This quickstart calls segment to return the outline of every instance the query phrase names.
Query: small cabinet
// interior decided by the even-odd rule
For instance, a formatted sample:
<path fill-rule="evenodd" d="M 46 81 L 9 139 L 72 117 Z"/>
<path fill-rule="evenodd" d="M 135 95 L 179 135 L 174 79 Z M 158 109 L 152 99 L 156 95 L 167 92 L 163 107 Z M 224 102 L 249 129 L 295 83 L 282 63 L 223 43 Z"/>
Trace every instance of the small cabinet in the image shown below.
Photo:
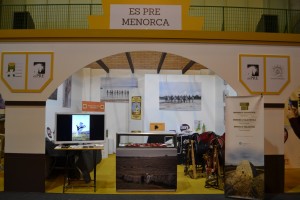
<path fill-rule="evenodd" d="M 143 191 L 147 190 L 158 191 L 162 190 L 167 191 L 175 191 L 177 188 L 177 148 L 176 133 L 168 133 L 160 132 L 158 133 L 117 133 L 116 147 L 116 187 L 117 191 L 124 190 L 132 191 L 137 190 Z"/>

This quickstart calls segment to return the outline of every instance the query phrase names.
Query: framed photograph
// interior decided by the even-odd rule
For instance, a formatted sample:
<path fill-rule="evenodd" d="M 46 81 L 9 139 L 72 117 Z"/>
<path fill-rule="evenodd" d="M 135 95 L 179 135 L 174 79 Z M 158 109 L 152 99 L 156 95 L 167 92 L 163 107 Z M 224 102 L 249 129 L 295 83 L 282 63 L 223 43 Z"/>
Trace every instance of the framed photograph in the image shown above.
<path fill-rule="evenodd" d="M 141 98 L 142 100 L 141 96 L 132 96 L 131 101 L 131 119 L 137 120 L 141 120 Z"/>
<path fill-rule="evenodd" d="M 71 106 L 71 97 L 72 81 L 72 76 L 69 77 L 69 78 L 64 81 L 63 86 L 63 107 L 70 108 Z"/>
<path fill-rule="evenodd" d="M 131 89 L 133 88 L 137 88 L 138 86 L 138 82 L 136 78 L 116 78 L 104 77 L 106 78 L 101 78 L 100 97 L 101 101 L 116 102 L 129 102 L 129 94 Z"/>
<path fill-rule="evenodd" d="M 202 100 L 201 83 L 199 82 L 160 82 L 159 85 L 159 109 L 162 110 L 169 110 L 190 111 L 201 110 L 201 98 Z"/>

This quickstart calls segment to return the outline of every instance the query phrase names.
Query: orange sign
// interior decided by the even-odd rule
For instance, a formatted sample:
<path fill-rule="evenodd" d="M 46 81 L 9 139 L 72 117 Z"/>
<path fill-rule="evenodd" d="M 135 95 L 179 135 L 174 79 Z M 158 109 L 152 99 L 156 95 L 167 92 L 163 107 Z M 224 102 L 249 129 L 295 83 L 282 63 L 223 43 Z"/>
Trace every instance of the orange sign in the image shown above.
<path fill-rule="evenodd" d="M 150 131 L 165 131 L 165 123 L 150 123 Z"/>
<path fill-rule="evenodd" d="M 97 112 L 104 112 L 105 110 L 105 103 L 103 102 L 96 102 L 86 101 L 82 101 L 82 111 Z"/>

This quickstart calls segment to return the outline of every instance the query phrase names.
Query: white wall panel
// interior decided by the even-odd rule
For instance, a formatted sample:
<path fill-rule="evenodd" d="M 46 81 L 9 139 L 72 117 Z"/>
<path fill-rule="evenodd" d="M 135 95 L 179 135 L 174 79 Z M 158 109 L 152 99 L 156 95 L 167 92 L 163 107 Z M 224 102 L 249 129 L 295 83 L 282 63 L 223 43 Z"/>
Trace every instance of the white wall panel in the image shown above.
<path fill-rule="evenodd" d="M 29 153 L 27 154 L 34 153 L 41 154 L 45 153 L 45 107 L 41 106 L 42 107 L 26 106 L 6 106 L 5 115 L 6 113 L 5 128 L 5 153 Z"/>
<path fill-rule="evenodd" d="M 265 108 L 265 112 L 264 116 L 265 120 L 265 155 L 283 155 L 284 153 L 284 123 L 283 125 L 284 118 L 283 120 L 284 109 L 269 108 Z"/>

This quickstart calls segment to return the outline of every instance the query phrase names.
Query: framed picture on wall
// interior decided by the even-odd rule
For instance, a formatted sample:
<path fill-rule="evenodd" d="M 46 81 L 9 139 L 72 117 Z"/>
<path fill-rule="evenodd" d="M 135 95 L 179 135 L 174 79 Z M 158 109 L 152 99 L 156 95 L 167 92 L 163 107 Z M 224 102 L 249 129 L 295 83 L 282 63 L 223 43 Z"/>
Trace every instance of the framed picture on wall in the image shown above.
<path fill-rule="evenodd" d="M 138 86 L 138 82 L 136 78 L 119 78 L 103 77 L 105 78 L 101 78 L 100 95 L 100 97 L 101 101 L 114 102 L 129 102 L 129 94 L 131 89 L 139 87 Z"/>
<path fill-rule="evenodd" d="M 141 96 L 132 96 L 131 101 L 132 101 L 131 104 L 131 119 L 136 120 L 141 120 Z"/>
<path fill-rule="evenodd" d="M 53 100 L 57 100 L 57 91 L 59 90 L 55 89 L 55 91 L 50 95 L 48 99 Z"/>
<path fill-rule="evenodd" d="M 199 82 L 160 82 L 159 85 L 159 109 L 162 110 L 169 110 L 188 111 L 192 111 L 201 110 L 201 98 L 202 100 L 201 83 Z"/>
<path fill-rule="evenodd" d="M 63 107 L 70 108 L 71 106 L 71 97 L 72 81 L 72 76 L 69 77 L 69 78 L 64 81 L 63 86 Z"/>

